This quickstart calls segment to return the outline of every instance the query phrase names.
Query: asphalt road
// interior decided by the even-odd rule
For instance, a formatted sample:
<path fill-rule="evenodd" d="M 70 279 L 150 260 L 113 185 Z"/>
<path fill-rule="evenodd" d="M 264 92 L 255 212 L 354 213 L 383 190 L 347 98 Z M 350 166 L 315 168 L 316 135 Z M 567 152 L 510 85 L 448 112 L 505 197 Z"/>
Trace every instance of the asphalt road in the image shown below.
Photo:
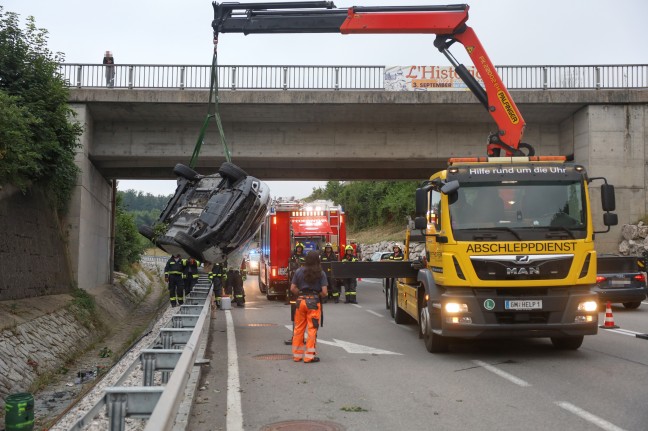
<path fill-rule="evenodd" d="M 291 337 L 289 307 L 281 302 L 267 300 L 258 290 L 255 277 L 246 282 L 247 303 L 245 307 L 214 311 L 208 355 L 212 364 L 206 366 L 190 424 L 191 431 L 257 429 L 308 430 L 571 430 L 625 430 L 644 431 L 648 429 L 648 341 L 635 337 L 635 333 L 648 333 L 648 301 L 635 311 L 613 306 L 613 318 L 620 329 L 599 331 L 599 335 L 587 337 L 578 351 L 556 351 L 548 339 L 493 340 L 455 344 L 449 353 L 431 354 L 427 352 L 414 324 L 396 325 L 386 309 L 380 280 L 361 280 L 358 289 L 358 304 L 324 304 L 324 325 L 318 335 L 318 353 L 321 363 L 308 364 L 291 362 L 291 348 L 283 343 Z M 281 426 L 285 421 L 296 421 L 293 428 Z"/>

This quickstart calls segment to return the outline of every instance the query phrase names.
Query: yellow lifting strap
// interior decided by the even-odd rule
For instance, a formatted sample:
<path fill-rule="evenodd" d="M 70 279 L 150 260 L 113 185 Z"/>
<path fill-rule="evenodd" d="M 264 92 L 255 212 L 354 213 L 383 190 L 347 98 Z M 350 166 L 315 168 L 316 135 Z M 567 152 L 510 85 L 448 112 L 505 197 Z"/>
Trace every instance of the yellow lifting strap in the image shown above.
<path fill-rule="evenodd" d="M 219 84 L 217 58 L 217 48 L 218 40 L 216 36 L 214 39 L 214 50 L 211 68 L 210 79 L 210 89 L 207 115 L 200 130 L 199 136 L 196 143 L 189 165 L 192 168 L 194 168 L 198 159 L 208 125 L 211 118 L 215 119 L 219 131 L 221 143 L 223 144 L 225 158 L 227 162 L 231 162 L 231 154 L 228 148 L 219 111 L 219 99 L 218 92 Z"/>

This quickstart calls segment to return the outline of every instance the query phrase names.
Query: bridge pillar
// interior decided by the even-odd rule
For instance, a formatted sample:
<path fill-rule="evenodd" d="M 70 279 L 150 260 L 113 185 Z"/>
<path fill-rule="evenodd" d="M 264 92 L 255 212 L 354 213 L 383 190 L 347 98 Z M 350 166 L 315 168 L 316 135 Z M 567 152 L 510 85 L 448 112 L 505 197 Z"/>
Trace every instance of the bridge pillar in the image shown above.
<path fill-rule="evenodd" d="M 562 132 L 573 137 L 573 148 L 576 162 L 582 163 L 586 168 L 590 177 L 606 177 L 609 183 L 615 185 L 616 197 L 616 211 L 619 217 L 619 225 L 612 228 L 610 232 L 596 235 L 596 248 L 598 252 L 614 253 L 618 252 L 618 245 L 621 239 L 621 225 L 631 223 L 635 223 L 646 215 L 647 207 L 647 198 L 646 194 L 648 179 L 646 168 L 646 159 L 648 140 L 648 106 L 644 104 L 636 105 L 590 105 L 583 108 L 574 115 L 570 125 L 565 123 Z M 600 181 L 594 181 L 589 191 L 592 202 L 594 227 L 598 230 L 603 230 L 600 196 Z"/>
<path fill-rule="evenodd" d="M 111 282 L 113 260 L 114 182 L 104 178 L 90 160 L 88 156 L 92 141 L 93 120 L 87 106 L 83 104 L 70 104 L 71 109 L 76 113 L 76 120 L 84 127 L 84 131 L 80 138 L 80 146 L 77 151 L 75 161 L 81 172 L 78 178 L 65 222 L 67 230 L 68 248 L 70 255 L 70 264 L 74 279 L 82 289 L 89 290 L 101 285 Z"/>

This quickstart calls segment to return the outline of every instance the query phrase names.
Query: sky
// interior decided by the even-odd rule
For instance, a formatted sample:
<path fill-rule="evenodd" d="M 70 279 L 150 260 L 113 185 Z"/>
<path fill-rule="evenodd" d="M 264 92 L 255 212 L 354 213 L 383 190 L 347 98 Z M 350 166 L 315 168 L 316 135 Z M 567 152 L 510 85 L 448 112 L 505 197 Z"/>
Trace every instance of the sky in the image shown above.
<path fill-rule="evenodd" d="M 644 29 L 648 15 L 648 0 L 470 0 L 469 25 L 473 27 L 495 65 L 561 65 L 648 64 L 648 51 Z M 112 0 L 106 3 L 87 0 L 3 0 L 1 5 L 5 12 L 16 12 L 23 18 L 34 15 L 37 27 L 49 30 L 49 50 L 64 53 L 66 63 L 100 64 L 105 50 L 113 51 L 116 63 L 131 64 L 209 65 L 212 59 L 213 35 L 211 24 L 213 13 L 211 0 Z M 418 64 L 447 66 L 448 62 L 432 45 L 433 35 L 343 35 L 333 34 L 258 35 L 224 34 L 219 37 L 218 52 L 220 65 L 380 65 L 389 66 Z M 269 182 L 273 196 L 305 197 L 325 182 Z M 430 0 L 335 0 L 336 7 L 392 5 L 421 5 L 458 3 Z M 175 181 L 120 181 L 119 188 L 123 190 L 131 188 L 154 194 L 173 194 Z M 451 51 L 461 62 L 467 59 L 459 45 Z"/>

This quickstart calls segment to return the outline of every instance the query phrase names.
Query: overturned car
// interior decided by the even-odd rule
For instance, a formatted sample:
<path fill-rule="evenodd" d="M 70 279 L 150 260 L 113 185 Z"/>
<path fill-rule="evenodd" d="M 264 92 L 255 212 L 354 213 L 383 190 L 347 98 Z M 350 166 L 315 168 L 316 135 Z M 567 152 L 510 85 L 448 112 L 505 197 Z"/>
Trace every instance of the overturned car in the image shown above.
<path fill-rule="evenodd" d="M 139 226 L 139 232 L 160 248 L 173 255 L 190 256 L 201 261 L 218 262 L 224 261 L 230 253 L 246 243 L 258 230 L 265 216 L 270 198 L 270 192 L 267 185 L 232 163 L 226 162 L 220 166 L 218 173 L 210 175 L 201 175 L 185 165 L 179 164 L 175 166 L 174 172 L 178 177 L 178 184 L 174 195 L 169 201 L 154 226 Z"/>

